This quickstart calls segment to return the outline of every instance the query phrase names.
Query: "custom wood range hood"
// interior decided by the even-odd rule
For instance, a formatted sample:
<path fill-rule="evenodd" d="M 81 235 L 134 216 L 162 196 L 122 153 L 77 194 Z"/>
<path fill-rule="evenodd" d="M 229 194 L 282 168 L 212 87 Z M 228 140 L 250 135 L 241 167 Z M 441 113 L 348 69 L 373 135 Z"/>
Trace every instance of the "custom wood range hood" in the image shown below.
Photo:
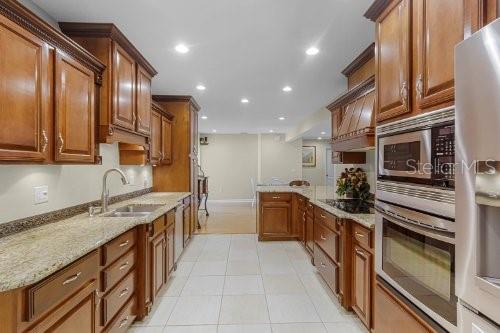
<path fill-rule="evenodd" d="M 367 48 L 347 67 L 341 72 L 347 77 L 348 83 L 348 91 L 340 96 L 326 107 L 332 112 L 332 151 L 337 152 L 334 155 L 334 163 L 365 163 L 365 151 L 374 148 L 375 120 L 374 114 L 375 100 L 374 50 L 374 43 Z"/>

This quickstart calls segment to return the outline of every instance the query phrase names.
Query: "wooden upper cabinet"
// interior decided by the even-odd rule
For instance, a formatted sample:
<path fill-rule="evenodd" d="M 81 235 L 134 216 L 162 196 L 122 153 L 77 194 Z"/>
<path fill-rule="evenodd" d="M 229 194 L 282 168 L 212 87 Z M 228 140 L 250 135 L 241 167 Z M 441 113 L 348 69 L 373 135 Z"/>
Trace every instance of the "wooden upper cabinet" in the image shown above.
<path fill-rule="evenodd" d="M 411 112 L 409 100 L 411 88 L 410 79 L 410 67 L 411 63 L 410 56 L 410 25 L 411 9 L 410 0 L 395 0 L 390 4 L 376 21 L 376 63 L 377 109 L 377 121 L 382 121 L 396 117 Z"/>
<path fill-rule="evenodd" d="M 162 164 L 168 164 L 172 163 L 172 121 L 163 116 L 162 119 L 161 123 L 162 131 Z"/>
<path fill-rule="evenodd" d="M 95 125 L 94 120 L 95 116 L 94 105 L 94 73 L 71 58 L 61 52 L 57 52 L 55 70 L 56 74 L 55 123 L 56 135 L 55 160 L 59 162 L 94 162 L 94 129 Z"/>
<path fill-rule="evenodd" d="M 50 126 L 52 74 L 50 70 L 53 63 L 50 57 L 49 45 L 39 38 L 0 15 L 0 125 L 0 160 L 7 161 L 24 161 L 43 162 L 49 158 L 50 140 L 52 136 Z"/>
<path fill-rule="evenodd" d="M 148 148 L 151 128 L 151 82 L 157 72 L 120 30 L 113 23 L 86 23 L 60 22 L 59 25 L 62 31 L 76 41 L 106 65 L 102 78 L 103 89 L 100 95 L 99 141 L 105 143 L 117 142 L 138 145 Z"/>
<path fill-rule="evenodd" d="M 135 106 L 136 65 L 133 59 L 115 42 L 113 44 L 113 124 L 131 130 L 135 130 L 136 115 Z"/>
<path fill-rule="evenodd" d="M 151 163 L 156 164 L 161 161 L 162 153 L 162 116 L 158 112 L 152 111 L 151 116 L 151 142 L 150 146 L 151 154 Z"/>
<path fill-rule="evenodd" d="M 151 131 L 151 113 L 152 97 L 151 84 L 152 78 L 141 66 L 137 66 L 137 86 L 136 109 L 137 118 L 136 121 L 136 131 L 146 135 L 150 135 Z"/>
<path fill-rule="evenodd" d="M 41 20 L 17 1 L 2 1 L 0 5 L 0 122 L 0 162 L 35 163 L 70 162 L 94 163 L 94 114 L 95 110 L 94 99 L 95 89 L 99 89 L 100 81 L 95 79 L 103 73 L 105 66 L 95 57 L 72 40 Z M 63 147 L 60 152 L 57 147 Z"/>
<path fill-rule="evenodd" d="M 414 2 L 414 43 L 415 47 L 413 51 L 416 67 L 414 71 L 414 86 L 416 106 L 415 112 L 422 112 L 452 105 L 454 100 L 454 51 L 455 45 L 464 39 L 464 0 L 420 0 Z"/>

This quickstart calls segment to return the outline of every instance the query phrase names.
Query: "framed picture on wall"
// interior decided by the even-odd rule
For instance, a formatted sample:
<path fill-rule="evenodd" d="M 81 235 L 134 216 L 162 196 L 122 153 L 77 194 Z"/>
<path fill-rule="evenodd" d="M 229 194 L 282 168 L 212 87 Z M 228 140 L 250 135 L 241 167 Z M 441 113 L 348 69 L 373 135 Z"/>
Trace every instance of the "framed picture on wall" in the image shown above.
<path fill-rule="evenodd" d="M 302 149 L 302 163 L 303 167 L 315 167 L 316 165 L 316 147 L 314 146 L 303 146 Z"/>

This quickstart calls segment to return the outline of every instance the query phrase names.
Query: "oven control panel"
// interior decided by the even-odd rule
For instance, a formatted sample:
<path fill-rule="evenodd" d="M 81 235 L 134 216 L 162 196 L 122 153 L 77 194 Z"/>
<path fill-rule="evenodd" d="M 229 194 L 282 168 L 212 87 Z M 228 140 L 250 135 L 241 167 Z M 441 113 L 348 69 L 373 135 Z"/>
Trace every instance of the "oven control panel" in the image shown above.
<path fill-rule="evenodd" d="M 432 161 L 433 166 L 432 179 L 433 185 L 443 187 L 454 187 L 455 165 L 455 133 L 454 124 L 451 124 L 432 128 Z"/>

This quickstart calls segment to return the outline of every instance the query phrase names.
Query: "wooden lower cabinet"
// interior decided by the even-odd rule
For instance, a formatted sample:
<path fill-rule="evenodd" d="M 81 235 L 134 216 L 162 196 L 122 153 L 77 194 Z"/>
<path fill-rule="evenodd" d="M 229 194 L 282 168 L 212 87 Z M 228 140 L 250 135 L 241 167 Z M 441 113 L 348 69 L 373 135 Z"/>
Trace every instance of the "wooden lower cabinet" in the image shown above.
<path fill-rule="evenodd" d="M 353 310 L 358 316 L 365 326 L 370 327 L 371 315 L 371 300 L 372 266 L 372 255 L 361 247 L 357 245 L 353 245 L 352 264 L 352 296 L 351 301 Z"/>
<path fill-rule="evenodd" d="M 186 247 L 190 239 L 191 235 L 191 207 L 189 203 L 188 205 L 184 207 L 183 214 L 183 231 L 184 247 Z"/>
<path fill-rule="evenodd" d="M 314 251 L 314 207 L 311 203 L 307 203 L 306 207 L 305 226 L 304 244 L 307 251 L 312 255 Z"/>
<path fill-rule="evenodd" d="M 409 305 L 399 299 L 390 291 L 388 287 L 384 286 L 381 282 L 377 281 L 375 286 L 374 299 L 375 297 L 374 308 L 374 332 L 379 333 L 398 333 L 402 332 L 409 333 L 432 333 L 437 332 L 433 328 L 416 314 Z"/>
<path fill-rule="evenodd" d="M 151 288 L 153 296 L 152 299 L 154 300 L 164 285 L 165 281 L 165 271 L 166 269 L 165 264 L 166 260 L 165 253 L 166 243 L 165 234 L 161 233 L 152 240 L 150 244 L 151 248 L 151 264 L 152 262 L 151 271 L 152 271 L 151 278 Z"/>
<path fill-rule="evenodd" d="M 168 227 L 167 226 L 166 235 L 166 244 L 167 242 L 166 249 L 167 250 L 166 257 L 167 262 L 166 269 L 166 277 L 168 281 L 168 279 L 173 271 L 175 267 L 174 249 L 175 245 L 175 233 L 175 225 L 173 224 Z"/>
<path fill-rule="evenodd" d="M 298 223 L 298 219 L 293 215 L 292 202 L 293 198 L 292 193 L 259 193 L 258 232 L 260 241 L 279 240 L 287 240 L 296 239 L 300 237 L 297 232 L 298 227 L 294 224 Z"/>

